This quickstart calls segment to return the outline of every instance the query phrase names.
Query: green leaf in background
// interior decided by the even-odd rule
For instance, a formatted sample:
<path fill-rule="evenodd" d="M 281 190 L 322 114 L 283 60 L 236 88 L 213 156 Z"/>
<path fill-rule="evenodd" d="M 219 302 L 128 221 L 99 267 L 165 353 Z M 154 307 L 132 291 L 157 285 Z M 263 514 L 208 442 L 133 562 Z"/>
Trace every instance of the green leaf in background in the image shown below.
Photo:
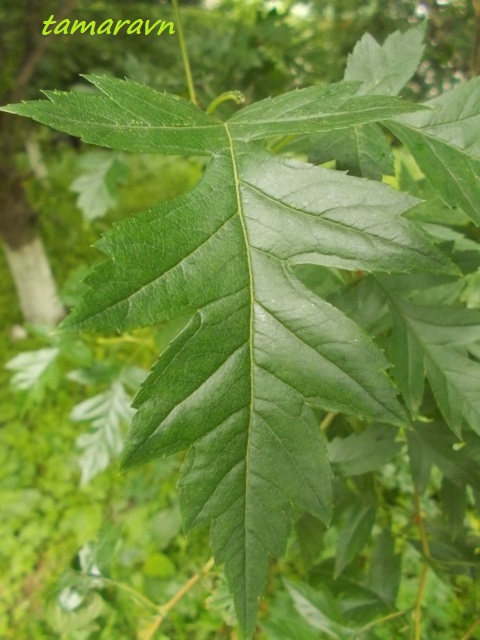
<path fill-rule="evenodd" d="M 451 482 L 448 478 L 443 478 L 441 488 L 440 496 L 442 504 L 442 510 L 448 526 L 452 540 L 454 540 L 462 533 L 466 512 L 467 502 L 466 485 Z"/>
<path fill-rule="evenodd" d="M 372 271 L 452 273 L 452 264 L 421 229 L 400 215 L 418 201 L 382 185 L 275 156 L 249 141 L 281 134 L 323 131 L 380 120 L 416 107 L 392 98 L 353 95 L 359 85 L 345 84 L 295 91 L 245 108 L 223 124 L 185 101 L 127 81 L 92 77 L 105 96 L 49 93 L 50 102 L 33 102 L 8 108 L 93 142 L 131 151 L 209 154 L 214 155 L 199 183 L 189 192 L 117 225 L 97 245 L 109 258 L 87 277 L 91 289 L 63 326 L 65 332 L 107 329 L 121 331 L 190 314 L 191 320 L 161 356 L 135 400 L 136 412 L 124 451 L 124 468 L 189 447 L 180 482 L 181 509 L 187 532 L 202 525 L 211 525 L 214 556 L 224 564 L 241 628 L 248 638 L 253 632 L 258 601 L 265 584 L 269 557 L 283 554 L 294 513 L 300 509 L 327 523 L 331 512 L 330 470 L 312 407 L 357 415 L 401 426 L 407 419 L 384 372 L 389 364 L 367 335 L 341 312 L 308 290 L 294 275 L 294 265 L 311 264 Z M 109 400 L 104 396 L 81 414 L 96 421 Z M 337 573 L 354 557 L 341 547 Z M 357 531 L 366 531 L 371 512 L 359 516 Z M 89 439 L 84 446 L 102 450 Z"/>
<path fill-rule="evenodd" d="M 334 438 L 328 445 L 329 460 L 340 473 L 345 476 L 352 476 L 370 472 L 379 469 L 389 460 L 399 453 L 402 446 L 401 443 L 395 442 L 396 432 L 389 426 L 375 424 L 359 434 L 354 433 L 344 438 Z"/>
<path fill-rule="evenodd" d="M 372 528 L 375 521 L 376 513 L 376 509 L 375 505 L 365 504 L 359 501 L 347 507 L 342 513 L 340 518 L 338 538 L 335 561 L 335 577 L 338 577 L 342 572 L 356 557 L 365 545 L 370 537 Z"/>
<path fill-rule="evenodd" d="M 369 588 L 376 592 L 385 603 L 391 606 L 395 604 L 401 577 L 401 554 L 396 554 L 394 548 L 395 544 L 394 537 L 389 529 L 384 529 L 375 538 L 368 579 L 368 584 Z"/>
<path fill-rule="evenodd" d="M 480 224 L 480 142 L 478 134 L 480 126 L 480 78 L 474 78 L 466 83 L 426 103 L 432 110 L 412 115 L 399 117 L 387 124 L 388 128 L 406 145 L 435 191 L 451 207 L 460 207 L 476 224 Z"/>
<path fill-rule="evenodd" d="M 425 33 L 425 22 L 404 32 L 397 31 L 387 37 L 383 45 L 379 45 L 373 37 L 367 33 L 356 44 L 353 51 L 347 58 L 347 65 L 344 77 L 345 81 L 355 81 L 363 83 L 356 94 L 361 95 L 383 95 L 390 96 L 397 95 L 415 73 L 421 60 L 425 46 L 423 40 Z"/>
<path fill-rule="evenodd" d="M 397 95 L 415 72 L 420 62 L 424 48 L 422 42 L 426 27 L 422 24 L 403 33 L 398 31 L 388 36 L 384 44 L 380 46 L 371 35 L 365 34 L 348 57 L 344 80 L 360 82 L 356 95 L 379 95 L 392 96 Z M 351 175 L 360 176 L 380 181 L 383 175 L 390 175 L 394 174 L 393 156 L 384 134 L 376 124 L 356 125 L 347 129 L 321 134 L 312 138 L 309 160 L 320 164 L 335 158 L 337 170 L 348 170 Z"/>
<path fill-rule="evenodd" d="M 395 365 L 394 375 L 409 407 L 413 414 L 417 414 L 423 394 L 423 379 L 426 372 L 438 405 L 447 423 L 456 435 L 460 435 L 464 419 L 476 433 L 480 433 L 480 364 L 470 356 L 468 346 L 480 340 L 480 312 L 453 306 L 424 306 L 407 301 L 388 279 L 383 277 L 378 279 L 387 295 L 394 320 L 394 326 L 390 346 L 390 356 Z"/>
<path fill-rule="evenodd" d="M 82 173 L 70 184 L 70 190 L 78 193 L 77 206 L 82 212 L 84 219 L 88 222 L 104 216 L 110 208 L 116 207 L 117 184 L 124 179 L 126 168 L 119 155 L 95 151 L 86 153 L 82 155 L 79 162 Z"/>
<path fill-rule="evenodd" d="M 416 421 L 413 425 L 414 429 L 406 432 L 409 446 L 409 456 L 414 455 L 421 451 L 423 452 L 423 460 L 428 462 L 430 467 L 433 463 L 450 482 L 459 487 L 468 484 L 474 488 L 480 483 L 480 468 L 478 462 L 478 446 L 477 442 L 478 436 L 472 432 L 465 432 L 465 439 L 468 444 L 459 447 L 458 439 L 444 423 L 440 422 L 426 423 Z M 416 481 L 422 478 L 418 473 L 418 466 L 415 470 L 416 482 L 421 490 L 425 483 Z"/>
<path fill-rule="evenodd" d="M 17 355 L 6 363 L 6 369 L 15 372 L 11 379 L 11 385 L 15 390 L 27 392 L 29 401 L 39 401 L 43 396 L 50 383 L 56 379 L 55 370 L 56 361 L 60 353 L 59 347 L 48 347 L 32 351 L 24 352 Z"/>
<path fill-rule="evenodd" d="M 346 621 L 343 617 L 336 600 L 326 587 L 322 586 L 315 590 L 307 584 L 297 583 L 284 579 L 284 583 L 299 615 L 312 627 L 317 630 L 322 632 L 326 638 L 331 638 L 335 640 L 346 640 L 354 636 L 356 631 L 354 627 L 348 627 Z"/>
<path fill-rule="evenodd" d="M 394 171 L 393 155 L 384 135 L 378 126 L 372 123 L 360 126 L 353 126 L 347 129 L 327 133 L 312 137 L 311 145 L 312 149 L 308 157 L 309 161 L 319 165 L 335 158 L 337 169 L 348 171 L 350 175 L 359 176 L 381 181 L 382 175 L 392 175 Z"/>
<path fill-rule="evenodd" d="M 88 422 L 91 430 L 77 438 L 77 446 L 82 452 L 80 457 L 81 479 L 81 486 L 85 486 L 90 480 L 107 467 L 111 459 L 116 457 L 122 452 L 124 435 L 121 428 L 122 424 L 127 425 L 131 422 L 134 412 L 131 407 L 132 397 L 126 392 L 123 382 L 118 379 L 113 382 L 108 390 L 84 401 L 74 407 L 70 415 L 70 419 L 75 422 Z"/>

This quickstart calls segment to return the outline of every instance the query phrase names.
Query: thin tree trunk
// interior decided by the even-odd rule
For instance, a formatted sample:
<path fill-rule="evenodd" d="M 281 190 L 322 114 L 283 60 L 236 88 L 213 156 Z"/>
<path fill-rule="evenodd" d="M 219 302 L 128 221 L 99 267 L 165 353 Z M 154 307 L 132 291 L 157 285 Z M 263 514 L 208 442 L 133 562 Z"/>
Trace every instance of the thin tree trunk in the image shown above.
<path fill-rule="evenodd" d="M 3 247 L 16 289 L 25 322 L 38 323 L 54 326 L 64 315 L 64 309 L 58 298 L 56 285 L 42 240 L 38 231 L 37 216 L 28 203 L 22 183 L 22 177 L 14 168 L 14 155 L 24 146 L 28 130 L 22 126 L 17 118 L 4 113 L 0 115 L 0 243 Z M 38 0 L 27 0 L 25 7 L 25 19 L 18 27 L 18 39 L 24 43 L 24 51 L 18 63 L 18 71 L 11 88 L 6 95 L 1 97 L 2 102 L 17 102 L 25 97 L 27 87 L 52 40 L 39 35 L 38 28 L 41 18 L 42 7 Z M 57 20 L 63 20 L 74 8 L 77 0 L 66 0 L 58 12 Z"/>
<path fill-rule="evenodd" d="M 19 183 L 19 178 L 11 172 L 0 172 L 3 188 L 0 192 L 0 233 L 6 257 L 14 282 L 24 320 L 30 323 L 37 323 L 55 326 L 64 315 L 64 310 L 58 298 L 56 286 L 43 244 L 36 228 L 36 216 L 26 201 L 23 189 Z"/>
<path fill-rule="evenodd" d="M 473 50 L 472 56 L 471 75 L 474 77 L 480 75 L 480 0 L 473 0 L 473 4 L 475 13 L 475 32 Z"/>

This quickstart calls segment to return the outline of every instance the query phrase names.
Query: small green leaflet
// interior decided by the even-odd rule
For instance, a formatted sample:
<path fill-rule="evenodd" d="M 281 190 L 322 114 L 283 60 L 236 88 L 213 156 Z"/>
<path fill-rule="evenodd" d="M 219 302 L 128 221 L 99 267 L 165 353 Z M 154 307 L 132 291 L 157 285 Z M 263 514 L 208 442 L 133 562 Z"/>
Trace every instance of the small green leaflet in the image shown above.
<path fill-rule="evenodd" d="M 248 638 L 253 634 L 258 599 L 265 584 L 269 557 L 283 554 L 293 515 L 299 508 L 328 523 L 331 510 L 330 472 L 325 448 L 312 407 L 356 415 L 400 426 L 407 420 L 384 369 L 390 365 L 366 334 L 341 312 L 307 289 L 294 275 L 294 265 L 313 264 L 370 271 L 455 273 L 455 269 L 421 229 L 400 215 L 419 201 L 386 186 L 269 154 L 254 140 L 288 134 L 319 132 L 381 120 L 417 108 L 392 97 L 354 95 L 359 85 L 350 83 L 296 91 L 246 107 L 224 124 L 185 101 L 128 81 L 92 77 L 103 95 L 48 93 L 49 100 L 7 107 L 12 112 L 26 115 L 94 143 L 131 151 L 212 155 L 212 159 L 198 184 L 189 192 L 118 224 L 97 245 L 110 258 L 93 270 L 86 283 L 92 288 L 62 327 L 65 332 L 107 329 L 121 331 L 189 314 L 192 319 L 161 356 L 133 402 L 137 409 L 123 455 L 123 468 L 188 448 L 180 482 L 181 511 L 187 531 L 210 524 L 215 560 L 224 564 L 242 632 Z"/>
<path fill-rule="evenodd" d="M 480 78 L 477 77 L 447 93 L 426 103 L 432 110 L 414 115 L 398 117 L 387 123 L 388 128 L 408 147 L 426 177 L 440 197 L 451 207 L 460 207 L 478 226 L 480 219 Z"/>

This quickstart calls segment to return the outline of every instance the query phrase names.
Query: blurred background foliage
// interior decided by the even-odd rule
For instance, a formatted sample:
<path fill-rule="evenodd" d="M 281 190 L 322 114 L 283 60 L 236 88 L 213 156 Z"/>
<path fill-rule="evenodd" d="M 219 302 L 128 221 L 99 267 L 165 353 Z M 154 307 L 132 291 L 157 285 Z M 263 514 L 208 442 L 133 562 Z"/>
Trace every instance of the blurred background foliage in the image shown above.
<path fill-rule="evenodd" d="M 152 628 L 152 603 L 165 603 L 209 560 L 208 531 L 198 532 L 186 539 L 181 532 L 176 485 L 182 455 L 153 463 L 119 477 L 115 463 L 130 416 L 129 401 L 157 355 L 182 325 L 182 320 L 121 336 L 87 336 L 60 340 L 45 327 L 24 322 L 6 260 L 0 252 L 1 367 L 0 385 L 0 638 L 20 640 L 98 640 L 148 638 Z M 473 498 L 479 490 L 480 449 L 473 444 L 455 450 L 455 440 L 443 425 L 437 425 L 438 438 L 423 461 L 413 460 L 411 443 L 393 429 L 338 417 L 327 428 L 336 473 L 337 506 L 333 527 L 327 532 L 319 522 L 301 514 L 286 557 L 273 566 L 266 600 L 262 603 L 257 637 L 272 640 L 338 638 L 380 639 L 409 638 L 421 567 L 421 530 L 425 525 L 434 542 L 424 595 L 424 639 L 459 640 L 476 621 L 480 523 Z M 184 26 L 199 102 L 204 108 L 222 91 L 240 89 L 249 102 L 299 87 L 341 80 L 348 53 L 366 30 L 381 42 L 390 33 L 428 19 L 425 60 L 404 94 L 417 99 L 432 97 L 477 73 L 474 45 L 480 29 L 470 0 L 316 0 L 304 1 L 212 0 L 181 2 Z M 83 292 L 82 278 L 100 256 L 90 246 L 117 220 L 190 189 L 204 170 L 202 158 L 128 156 L 90 148 L 63 134 L 8 116 L 15 133 L 8 158 L 21 182 L 23 196 L 32 211 L 64 306 L 70 308 Z M 157 88 L 187 96 L 177 37 L 64 35 L 41 37 L 42 21 L 62 10 L 59 1 L 0 0 L 0 97 L 3 103 L 13 97 L 38 98 L 42 88 L 89 90 L 79 74 L 93 72 L 131 78 Z M 209 570 L 169 614 L 154 637 L 177 639 L 236 638 L 231 604 L 221 573 Z M 381 339 L 389 325 L 385 309 L 365 281 L 348 297 L 344 274 L 318 270 L 311 284 Z M 149 18 L 173 19 L 169 2 L 67 1 L 70 18 L 90 20 Z M 421 175 L 398 150 L 396 182 L 421 196 L 427 188 Z M 468 306 L 480 307 L 478 264 L 474 263 L 460 293 Z M 35 67 L 23 87 L 21 74 L 30 63 Z M 228 102 L 218 112 L 224 117 L 237 107 Z"/>

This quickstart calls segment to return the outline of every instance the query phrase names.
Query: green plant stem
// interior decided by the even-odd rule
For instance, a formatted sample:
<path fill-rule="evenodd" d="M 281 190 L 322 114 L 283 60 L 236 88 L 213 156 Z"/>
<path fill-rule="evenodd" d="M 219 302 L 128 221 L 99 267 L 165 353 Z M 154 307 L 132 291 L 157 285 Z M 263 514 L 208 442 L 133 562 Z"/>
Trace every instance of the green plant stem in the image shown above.
<path fill-rule="evenodd" d="M 423 519 L 421 511 L 420 495 L 416 490 L 414 494 L 415 513 L 414 518 L 419 532 L 424 560 L 422 565 L 413 615 L 414 623 L 414 640 L 421 640 L 421 630 L 422 604 L 428 570 L 429 566 L 427 560 L 430 556 L 430 552 Z"/>
<path fill-rule="evenodd" d="M 143 640 L 152 640 L 156 632 L 165 618 L 168 614 L 170 610 L 174 608 L 177 603 L 187 594 L 200 579 L 204 575 L 205 575 L 210 571 L 214 564 L 214 560 L 212 557 L 202 568 L 202 569 L 189 579 L 169 601 L 163 605 L 157 607 L 159 614 L 155 619 L 152 625 L 143 638 Z"/>
<path fill-rule="evenodd" d="M 291 134 L 284 137 L 279 141 L 277 143 L 273 144 L 270 150 L 273 153 L 277 153 L 280 151 L 297 137 L 297 134 Z"/>
<path fill-rule="evenodd" d="M 382 623 L 405 615 L 406 611 L 398 611 L 389 614 L 373 621 L 367 624 L 360 628 L 356 634 L 351 639 L 354 640 L 362 634 L 372 628 Z"/>
<path fill-rule="evenodd" d="M 175 23 L 178 33 L 180 48 L 186 77 L 190 100 L 194 105 L 198 104 L 194 87 L 188 55 L 184 38 L 182 25 L 179 12 L 178 0 L 172 0 L 175 14 Z"/>
<path fill-rule="evenodd" d="M 235 90 L 231 91 L 225 92 L 216 97 L 207 108 L 206 111 L 208 114 L 212 114 L 219 105 L 226 101 L 231 100 L 235 101 L 237 105 L 245 102 L 245 96 L 240 92 Z"/>
<path fill-rule="evenodd" d="M 469 640 L 472 636 L 473 631 L 478 627 L 480 626 L 480 617 L 467 631 L 462 637 L 460 640 Z"/>
<path fill-rule="evenodd" d="M 115 587 L 120 590 L 124 591 L 143 604 L 157 611 L 159 607 L 154 602 L 150 600 L 132 587 L 123 583 L 117 581 L 103 576 L 98 576 L 90 575 L 89 577 L 97 578 L 103 582 L 110 585 Z"/>
<path fill-rule="evenodd" d="M 337 414 L 332 412 L 328 412 L 322 420 L 319 427 L 321 431 L 325 431 L 333 421 Z"/>

